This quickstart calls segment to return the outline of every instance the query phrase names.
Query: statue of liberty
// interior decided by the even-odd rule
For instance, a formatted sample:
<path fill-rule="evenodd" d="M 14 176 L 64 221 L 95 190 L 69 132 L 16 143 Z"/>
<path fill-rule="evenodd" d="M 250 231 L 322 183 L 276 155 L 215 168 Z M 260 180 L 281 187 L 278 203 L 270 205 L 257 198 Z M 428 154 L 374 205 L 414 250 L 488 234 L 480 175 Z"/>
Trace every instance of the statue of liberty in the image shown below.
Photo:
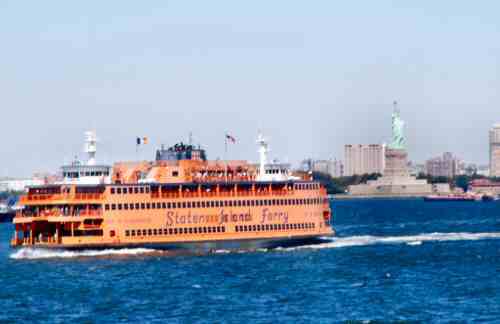
<path fill-rule="evenodd" d="M 406 140 L 405 139 L 403 131 L 404 131 L 404 122 L 400 117 L 400 112 L 396 101 L 394 101 L 394 110 L 392 116 L 392 141 L 389 147 L 393 149 L 405 149 Z"/>

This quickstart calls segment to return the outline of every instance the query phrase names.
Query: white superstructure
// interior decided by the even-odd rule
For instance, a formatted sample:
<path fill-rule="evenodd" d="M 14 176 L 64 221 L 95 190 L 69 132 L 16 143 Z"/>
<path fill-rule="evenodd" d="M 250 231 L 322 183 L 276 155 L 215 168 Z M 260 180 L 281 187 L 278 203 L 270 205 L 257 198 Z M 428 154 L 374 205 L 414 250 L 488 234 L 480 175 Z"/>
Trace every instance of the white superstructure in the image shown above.
<path fill-rule="evenodd" d="M 290 164 L 284 163 L 279 163 L 274 161 L 271 163 L 268 162 L 269 145 L 267 140 L 260 132 L 257 139 L 259 158 L 259 163 L 258 168 L 257 181 L 283 181 L 292 180 L 297 178 L 290 175 Z"/>
<path fill-rule="evenodd" d="M 99 165 L 96 163 L 97 143 L 97 139 L 96 132 L 93 130 L 85 132 L 84 152 L 87 156 L 86 162 L 75 160 L 69 165 L 62 166 L 63 184 L 87 184 L 91 185 L 111 183 L 111 172 L 112 167 L 107 165 Z"/>

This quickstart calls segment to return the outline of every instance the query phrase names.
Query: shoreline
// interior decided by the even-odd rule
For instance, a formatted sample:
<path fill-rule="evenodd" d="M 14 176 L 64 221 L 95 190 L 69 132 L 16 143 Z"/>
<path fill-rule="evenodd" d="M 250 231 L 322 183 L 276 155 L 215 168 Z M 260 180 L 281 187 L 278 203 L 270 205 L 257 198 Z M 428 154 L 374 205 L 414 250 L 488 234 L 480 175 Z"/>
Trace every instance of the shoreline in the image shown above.
<path fill-rule="evenodd" d="M 398 194 L 392 195 L 353 195 L 343 194 L 339 194 L 337 195 L 328 195 L 329 199 L 334 200 L 354 200 L 359 199 L 357 200 L 368 199 L 422 199 L 427 195 L 396 195 Z"/>

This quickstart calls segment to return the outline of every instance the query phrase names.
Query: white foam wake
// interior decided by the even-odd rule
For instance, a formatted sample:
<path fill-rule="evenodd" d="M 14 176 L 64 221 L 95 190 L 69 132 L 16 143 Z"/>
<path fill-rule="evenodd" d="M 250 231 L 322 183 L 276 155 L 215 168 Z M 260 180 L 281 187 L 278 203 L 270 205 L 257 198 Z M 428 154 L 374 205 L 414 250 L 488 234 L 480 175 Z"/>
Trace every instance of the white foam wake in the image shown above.
<path fill-rule="evenodd" d="M 460 233 L 429 233 L 407 236 L 390 236 L 386 237 L 380 236 L 354 236 L 348 237 L 330 238 L 328 242 L 317 244 L 294 247 L 283 249 L 287 251 L 301 249 L 314 249 L 337 248 L 359 246 L 366 246 L 380 244 L 406 244 L 412 246 L 418 246 L 423 244 L 423 242 L 460 241 L 469 241 L 491 239 L 500 239 L 500 232 L 482 233 L 473 233 L 464 232 Z"/>
<path fill-rule="evenodd" d="M 39 259 L 62 258 L 94 257 L 107 256 L 119 256 L 136 255 L 153 253 L 157 252 L 157 250 L 142 248 L 131 248 L 115 249 L 93 250 L 70 251 L 66 250 L 57 250 L 38 248 L 21 248 L 10 255 L 10 258 L 15 259 Z"/>

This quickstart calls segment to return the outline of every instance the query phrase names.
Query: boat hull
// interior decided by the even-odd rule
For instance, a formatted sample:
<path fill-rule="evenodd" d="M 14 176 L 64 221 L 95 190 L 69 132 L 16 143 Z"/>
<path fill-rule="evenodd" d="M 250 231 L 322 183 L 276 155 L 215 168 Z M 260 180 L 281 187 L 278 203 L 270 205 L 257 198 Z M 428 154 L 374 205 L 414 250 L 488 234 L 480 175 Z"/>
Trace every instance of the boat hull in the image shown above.
<path fill-rule="evenodd" d="M 98 250 L 111 249 L 134 248 L 145 248 L 166 251 L 184 251 L 194 253 L 207 253 L 219 250 L 238 251 L 243 250 L 271 249 L 280 247 L 284 248 L 304 245 L 317 244 L 324 242 L 329 237 L 334 236 L 334 233 L 327 235 L 316 235 L 274 238 L 243 239 L 233 240 L 201 241 L 193 242 L 186 242 L 150 243 L 145 242 L 139 243 L 126 243 L 73 245 L 51 244 L 42 244 L 15 246 L 12 248 L 34 248 L 64 250 Z"/>

